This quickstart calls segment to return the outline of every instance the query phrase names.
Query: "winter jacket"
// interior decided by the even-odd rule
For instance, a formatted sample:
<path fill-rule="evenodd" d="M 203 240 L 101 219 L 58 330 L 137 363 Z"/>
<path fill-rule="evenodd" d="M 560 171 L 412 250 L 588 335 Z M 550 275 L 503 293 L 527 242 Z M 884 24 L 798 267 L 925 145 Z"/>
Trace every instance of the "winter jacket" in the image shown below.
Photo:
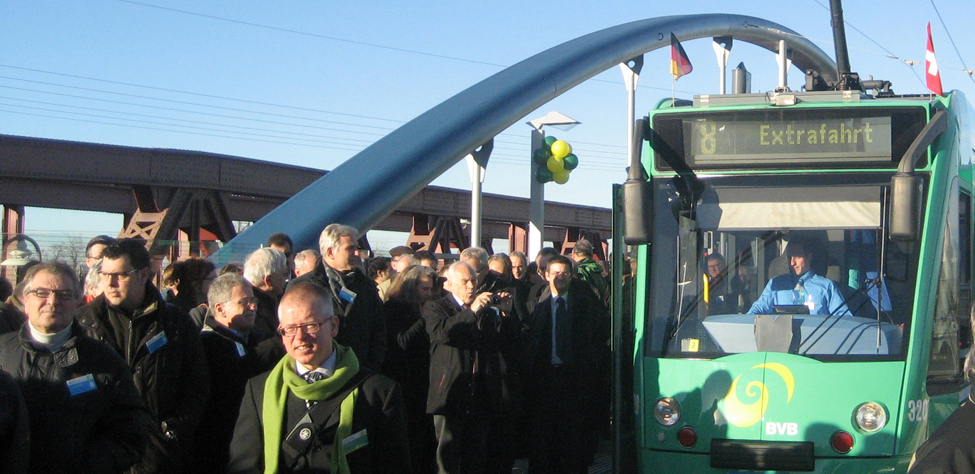
<path fill-rule="evenodd" d="M 121 355 L 133 372 L 134 381 L 145 402 L 151 418 L 150 440 L 146 454 L 140 463 L 133 469 L 134 473 L 182 472 L 188 446 L 201 417 L 209 392 L 209 375 L 199 336 L 199 331 L 187 314 L 164 301 L 156 288 L 147 282 L 145 302 L 130 316 L 119 308 L 111 306 L 103 294 L 82 308 L 79 320 L 86 327 L 89 336 L 105 342 Z"/>
<path fill-rule="evenodd" d="M 133 382 L 131 373 L 123 360 L 108 346 L 84 335 L 84 329 L 75 322 L 70 339 L 56 352 L 52 352 L 33 342 L 26 324 L 18 331 L 0 336 L 0 367 L 18 380 L 27 407 L 31 437 L 30 473 L 71 473 L 82 472 L 119 473 L 136 463 L 145 450 L 149 420 L 143 402 Z"/>

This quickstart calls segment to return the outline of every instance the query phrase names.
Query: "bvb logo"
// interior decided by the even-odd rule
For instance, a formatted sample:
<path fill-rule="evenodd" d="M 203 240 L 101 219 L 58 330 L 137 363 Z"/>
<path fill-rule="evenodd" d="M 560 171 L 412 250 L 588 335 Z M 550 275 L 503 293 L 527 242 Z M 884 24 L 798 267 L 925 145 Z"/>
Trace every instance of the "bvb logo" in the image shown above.
<path fill-rule="evenodd" d="M 740 400 L 738 394 L 738 383 L 742 376 L 740 374 L 733 382 L 724 400 L 723 414 L 726 420 L 733 425 L 740 427 L 749 427 L 761 420 L 767 410 L 769 398 L 769 392 L 765 384 L 761 381 L 752 381 L 747 384 L 744 391 L 749 399 L 755 399 L 754 403 L 746 404 Z M 795 383 L 793 374 L 786 366 L 776 363 L 766 363 L 755 366 L 751 369 L 767 369 L 766 373 L 775 372 L 782 378 L 787 390 L 787 404 L 793 396 Z"/>

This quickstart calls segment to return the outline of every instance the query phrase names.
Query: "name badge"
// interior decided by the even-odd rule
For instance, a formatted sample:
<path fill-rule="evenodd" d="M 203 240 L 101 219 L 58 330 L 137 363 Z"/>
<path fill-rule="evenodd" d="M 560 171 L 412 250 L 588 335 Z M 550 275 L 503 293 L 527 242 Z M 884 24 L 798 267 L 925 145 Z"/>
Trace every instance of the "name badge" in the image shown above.
<path fill-rule="evenodd" d="M 239 357 L 243 357 L 246 355 L 246 351 L 244 346 L 240 343 L 235 341 L 235 344 Z"/>
<path fill-rule="evenodd" d="M 351 435 L 343 440 L 343 451 L 347 454 L 359 449 L 368 445 L 368 438 L 366 429 L 364 429 L 359 432 Z"/>
<path fill-rule="evenodd" d="M 168 342 L 167 338 L 164 331 L 158 334 L 149 340 L 146 344 L 150 354 L 154 353 Z"/>
<path fill-rule="evenodd" d="M 340 288 L 339 295 L 342 300 L 348 303 L 353 303 L 356 297 L 356 293 L 351 291 L 346 288 Z"/>
<path fill-rule="evenodd" d="M 67 381 L 66 383 L 71 396 L 75 396 L 98 389 L 91 373 L 86 375 L 77 377 Z"/>

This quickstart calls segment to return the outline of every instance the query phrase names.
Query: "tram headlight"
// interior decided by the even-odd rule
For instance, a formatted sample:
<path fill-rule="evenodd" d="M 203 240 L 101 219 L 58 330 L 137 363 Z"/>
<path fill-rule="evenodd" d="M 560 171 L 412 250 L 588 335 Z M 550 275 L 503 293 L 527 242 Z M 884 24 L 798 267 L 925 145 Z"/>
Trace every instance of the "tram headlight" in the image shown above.
<path fill-rule="evenodd" d="M 864 432 L 875 432 L 880 430 L 886 425 L 888 417 L 886 411 L 880 404 L 873 402 L 866 402 L 858 406 L 854 413 L 854 417 L 857 427 Z"/>
<path fill-rule="evenodd" d="M 680 420 L 681 410 L 679 403 L 673 398 L 667 397 L 658 400 L 654 408 L 654 417 L 657 422 L 664 426 L 673 426 Z"/>

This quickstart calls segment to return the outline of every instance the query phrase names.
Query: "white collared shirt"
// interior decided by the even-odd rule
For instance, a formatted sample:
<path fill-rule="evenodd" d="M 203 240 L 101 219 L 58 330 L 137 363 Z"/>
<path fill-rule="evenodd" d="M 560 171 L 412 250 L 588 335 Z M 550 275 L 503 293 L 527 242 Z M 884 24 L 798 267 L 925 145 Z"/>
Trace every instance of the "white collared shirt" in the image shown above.
<path fill-rule="evenodd" d="M 336 352 L 333 347 L 333 351 L 323 364 L 313 371 L 321 373 L 330 378 L 335 372 L 336 360 Z M 305 367 L 300 363 L 296 362 L 296 374 L 304 378 L 305 374 L 312 371 Z"/>

